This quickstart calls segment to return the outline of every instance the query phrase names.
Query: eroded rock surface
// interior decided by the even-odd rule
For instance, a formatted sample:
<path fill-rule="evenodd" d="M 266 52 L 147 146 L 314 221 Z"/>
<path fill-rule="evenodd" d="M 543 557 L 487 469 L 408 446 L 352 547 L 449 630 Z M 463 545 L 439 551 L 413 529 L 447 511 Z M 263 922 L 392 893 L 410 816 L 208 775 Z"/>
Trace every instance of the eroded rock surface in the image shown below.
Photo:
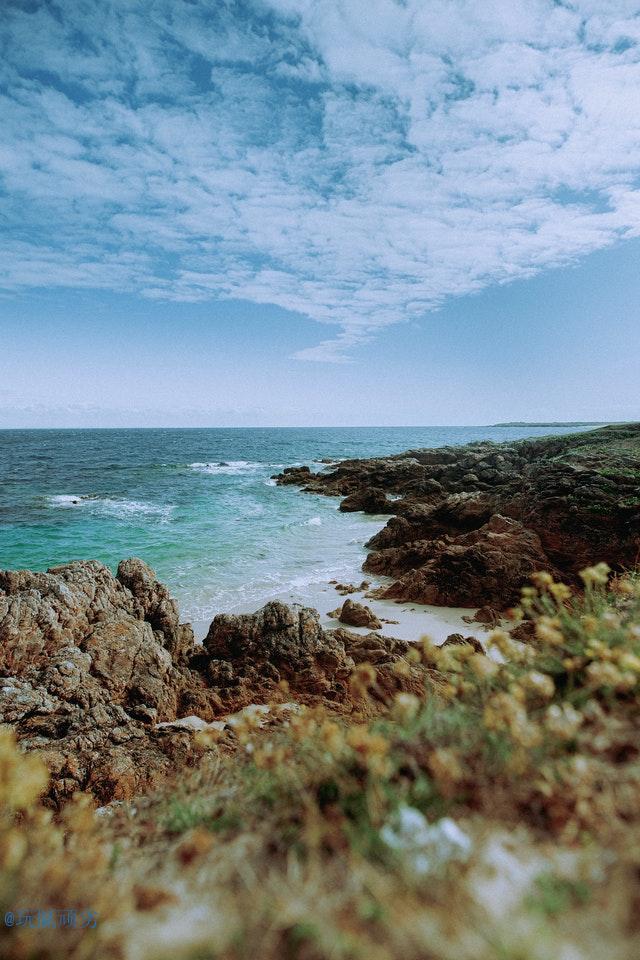
<path fill-rule="evenodd" d="M 213 621 L 203 645 L 204 651 L 199 666 L 219 692 L 225 704 L 236 709 L 252 699 L 268 698 L 280 682 L 286 680 L 288 695 L 303 703 L 318 697 L 349 710 L 349 680 L 356 665 L 365 662 L 374 663 L 379 670 L 379 684 L 390 693 L 424 685 L 424 674 L 419 672 L 403 678 L 392 669 L 395 663 L 406 656 L 410 646 L 402 640 L 378 637 L 374 632 L 361 637 L 344 629 L 328 630 L 321 629 L 318 612 L 308 608 L 292 608 L 276 600 L 252 615 L 218 615 Z"/>
<path fill-rule="evenodd" d="M 371 659 L 381 664 L 381 688 L 390 692 L 419 683 L 419 676 L 399 679 L 392 667 L 409 649 L 401 641 L 355 636 L 345 630 L 323 631 L 316 611 L 272 602 L 253 615 L 215 617 L 203 646 L 195 645 L 191 626 L 179 622 L 178 606 L 150 568 L 139 559 L 122 561 L 115 577 L 105 565 L 92 561 L 70 563 L 39 574 L 28 571 L 0 571 L 0 723 L 12 723 L 24 748 L 40 751 L 52 772 L 50 800 L 58 804 L 77 790 L 90 790 L 100 803 L 131 797 L 199 758 L 191 729 L 171 723 L 187 716 L 210 721 L 247 705 L 285 696 L 279 681 L 287 680 L 287 696 L 310 702 L 320 698 L 349 710 L 349 679 L 356 664 Z"/>
<path fill-rule="evenodd" d="M 501 443 L 486 441 L 455 447 L 412 450 L 391 457 L 346 461 L 325 472 L 311 474 L 299 468 L 277 478 L 279 483 L 297 483 L 308 491 L 344 497 L 342 508 L 378 512 L 382 506 L 394 514 L 385 527 L 368 542 L 370 552 L 363 569 L 394 578 L 395 582 L 377 595 L 440 605 L 480 606 L 488 604 L 501 610 L 513 603 L 532 572 L 545 568 L 572 582 L 582 568 L 596 561 L 606 561 L 614 570 L 635 565 L 640 547 L 640 424 L 628 424 L 569 435 Z"/>
<path fill-rule="evenodd" d="M 194 749 L 186 735 L 169 736 L 153 731 L 155 723 L 176 717 L 191 686 L 201 686 L 204 700 L 208 700 L 204 684 L 174 661 L 171 650 L 186 652 L 194 645 L 190 625 L 179 625 L 176 605 L 148 567 L 140 561 L 132 560 L 122 564 L 117 578 L 105 566 L 94 561 L 76 562 L 41 573 L 26 571 L 0 571 L 0 721 L 13 723 L 24 746 L 42 751 L 53 773 L 52 799 L 57 802 L 78 789 L 91 789 L 101 801 L 128 797 L 165 775 L 177 763 L 189 763 Z M 211 714 L 216 697 L 209 697 L 208 709 Z"/>

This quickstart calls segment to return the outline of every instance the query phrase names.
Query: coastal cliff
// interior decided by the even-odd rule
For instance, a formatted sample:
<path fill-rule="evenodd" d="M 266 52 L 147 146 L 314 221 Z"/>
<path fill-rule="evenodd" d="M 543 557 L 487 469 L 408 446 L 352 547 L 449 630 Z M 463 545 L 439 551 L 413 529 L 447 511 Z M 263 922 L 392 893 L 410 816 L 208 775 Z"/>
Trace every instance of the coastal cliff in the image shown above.
<path fill-rule="evenodd" d="M 482 442 L 453 447 L 418 449 L 387 457 L 345 461 L 316 474 L 307 467 L 289 468 L 275 478 L 278 483 L 298 485 L 305 491 L 343 497 L 340 510 L 392 515 L 386 526 L 366 544 L 370 551 L 363 568 L 368 572 L 392 577 L 394 582 L 378 592 L 378 596 L 446 606 L 493 606 L 500 610 L 514 604 L 533 571 L 547 570 L 576 584 L 578 572 L 596 558 L 618 570 L 635 566 L 640 550 L 640 424 L 629 424 L 562 436 L 502 443 Z"/>

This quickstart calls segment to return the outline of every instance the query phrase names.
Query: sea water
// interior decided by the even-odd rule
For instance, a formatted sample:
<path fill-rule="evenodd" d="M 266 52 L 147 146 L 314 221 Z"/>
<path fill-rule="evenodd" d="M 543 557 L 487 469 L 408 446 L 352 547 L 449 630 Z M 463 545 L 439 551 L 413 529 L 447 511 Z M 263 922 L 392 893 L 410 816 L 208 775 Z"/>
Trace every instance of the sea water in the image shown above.
<path fill-rule="evenodd" d="M 431 447 L 487 439 L 498 441 L 570 431 L 562 428 L 504 427 L 389 427 L 380 428 L 279 428 L 0 430 L 0 568 L 27 568 L 40 570 L 75 559 L 97 559 L 115 569 L 120 559 L 138 555 L 151 565 L 178 599 L 183 620 L 208 621 L 218 612 L 253 611 L 273 597 L 316 606 L 319 591 L 329 590 L 327 581 L 362 579 L 361 564 L 366 554 L 364 544 L 389 518 L 339 513 L 337 499 L 277 486 L 271 476 L 290 465 L 308 464 L 314 469 L 328 469 L 318 461 L 392 454 L 414 447 Z"/>

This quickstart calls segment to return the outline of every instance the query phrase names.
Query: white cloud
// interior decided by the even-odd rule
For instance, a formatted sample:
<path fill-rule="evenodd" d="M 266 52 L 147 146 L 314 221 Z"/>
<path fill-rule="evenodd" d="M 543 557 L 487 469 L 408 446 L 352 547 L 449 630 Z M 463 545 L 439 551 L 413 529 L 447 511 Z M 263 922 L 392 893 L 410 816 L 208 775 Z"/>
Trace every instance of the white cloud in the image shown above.
<path fill-rule="evenodd" d="M 531 274 L 640 233 L 640 2 L 583 0 L 569 4 L 536 0 L 261 0 L 243 5 L 156 2 L 151 17 L 133 0 L 43 2 L 34 11 L 7 0 L 0 15 L 5 42 L 0 109 L 3 119 L 0 283 L 9 291 L 28 286 L 86 286 L 139 291 L 150 297 L 191 301 L 224 297 L 276 304 L 338 327 L 337 335 L 297 354 L 304 359 L 339 361 L 380 327 L 418 316 L 448 298 Z"/>

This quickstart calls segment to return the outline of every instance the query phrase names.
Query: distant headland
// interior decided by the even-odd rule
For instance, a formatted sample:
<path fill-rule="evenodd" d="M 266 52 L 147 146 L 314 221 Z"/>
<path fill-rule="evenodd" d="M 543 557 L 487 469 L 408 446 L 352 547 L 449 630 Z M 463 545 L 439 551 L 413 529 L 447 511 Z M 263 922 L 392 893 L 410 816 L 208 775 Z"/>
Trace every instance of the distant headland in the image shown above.
<path fill-rule="evenodd" d="M 518 421 L 512 421 L 508 422 L 501 422 L 488 425 L 494 427 L 571 427 L 604 426 L 615 422 L 609 421 L 554 421 L 550 422 Z"/>

